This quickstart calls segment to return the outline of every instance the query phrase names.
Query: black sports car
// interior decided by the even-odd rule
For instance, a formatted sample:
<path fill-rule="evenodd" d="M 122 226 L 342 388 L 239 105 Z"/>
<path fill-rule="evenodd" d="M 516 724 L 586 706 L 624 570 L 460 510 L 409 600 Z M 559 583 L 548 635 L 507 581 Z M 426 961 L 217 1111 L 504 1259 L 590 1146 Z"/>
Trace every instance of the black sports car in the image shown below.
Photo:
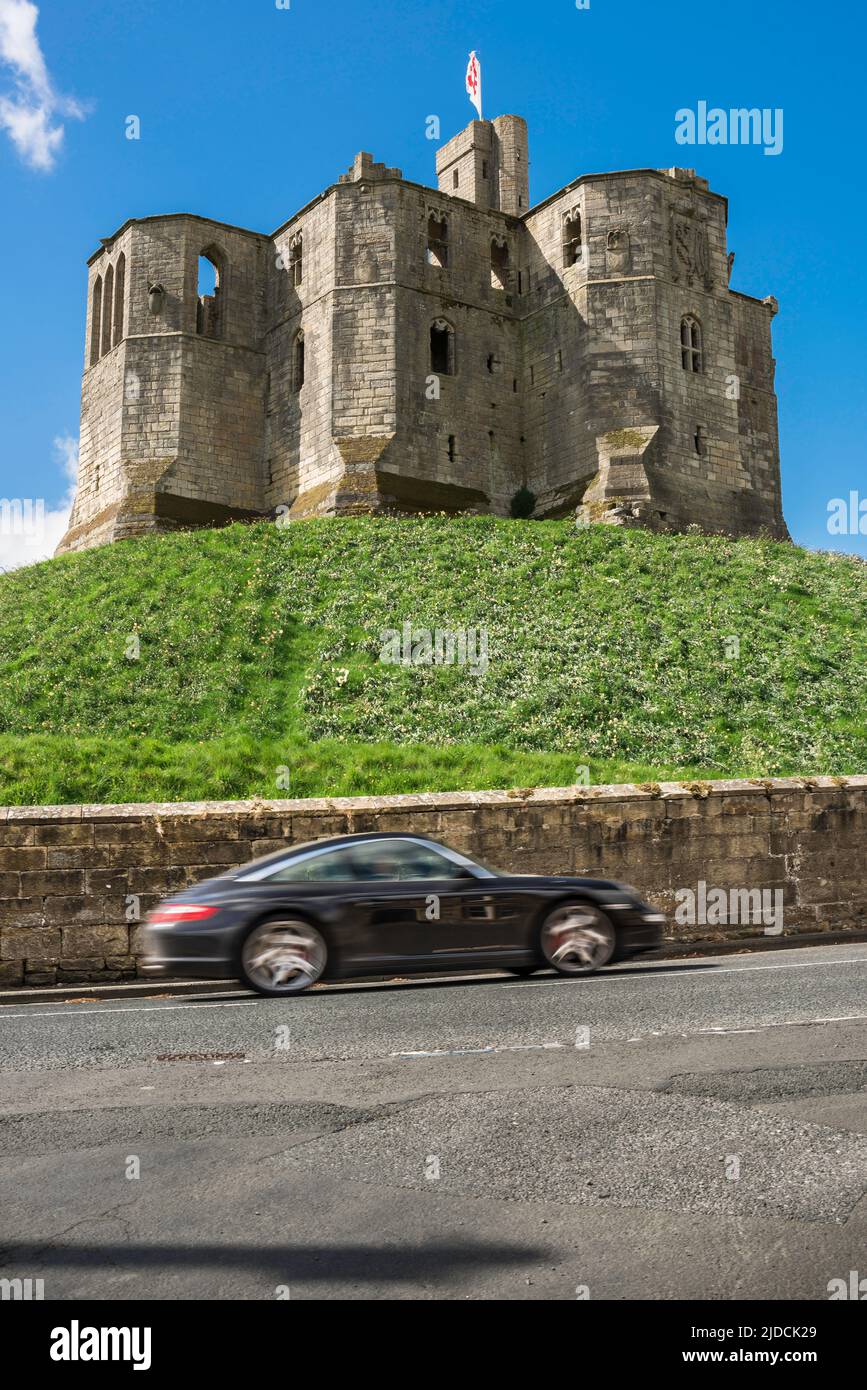
<path fill-rule="evenodd" d="M 568 975 L 582 974 L 659 945 L 664 918 L 627 887 L 614 882 L 574 877 L 504 874 L 420 835 L 379 833 L 354 835 L 295 845 L 165 899 L 146 919 L 146 970 L 169 976 L 241 978 L 260 994 L 282 996 L 299 992 L 320 979 L 489 968 L 504 969 L 523 976 L 546 966 Z"/>

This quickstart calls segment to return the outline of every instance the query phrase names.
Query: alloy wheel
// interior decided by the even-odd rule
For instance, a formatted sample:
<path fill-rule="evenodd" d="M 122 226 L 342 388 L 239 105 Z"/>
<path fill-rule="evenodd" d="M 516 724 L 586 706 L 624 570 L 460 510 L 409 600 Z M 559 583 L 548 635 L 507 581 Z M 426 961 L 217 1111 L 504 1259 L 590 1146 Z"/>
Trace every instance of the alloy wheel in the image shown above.
<path fill-rule="evenodd" d="M 324 939 L 315 927 L 301 920 L 267 921 L 254 928 L 243 944 L 241 956 L 242 971 L 248 983 L 261 992 L 272 994 L 289 994 L 299 992 L 317 981 L 323 973 L 327 959 L 327 949 Z"/>
<path fill-rule="evenodd" d="M 552 967 L 564 974 L 578 974 L 589 973 L 608 963 L 614 952 L 616 941 L 614 929 L 607 917 L 598 909 L 588 904 L 572 903 L 557 908 L 548 916 L 542 928 L 540 943 L 545 958 Z"/>

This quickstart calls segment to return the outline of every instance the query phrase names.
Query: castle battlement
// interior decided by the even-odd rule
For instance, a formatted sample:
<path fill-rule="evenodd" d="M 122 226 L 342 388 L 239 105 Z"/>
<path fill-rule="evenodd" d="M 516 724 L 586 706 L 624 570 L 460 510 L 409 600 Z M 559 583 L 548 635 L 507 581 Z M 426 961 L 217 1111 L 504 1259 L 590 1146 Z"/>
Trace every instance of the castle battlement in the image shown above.
<path fill-rule="evenodd" d="M 188 214 L 129 220 L 90 257 L 78 492 L 62 552 L 141 533 L 288 512 L 290 517 L 368 511 L 474 511 L 505 515 L 522 487 L 535 494 L 537 517 L 570 515 L 670 530 L 696 523 L 708 530 L 784 537 L 771 328 L 777 304 L 731 291 L 726 201 L 691 169 L 637 170 L 582 176 L 534 207 L 530 206 L 528 129 L 521 117 L 472 122 L 436 152 L 437 188 L 421 186 L 362 151 L 345 174 L 270 236 Z M 209 265 L 212 284 L 200 284 L 201 264 Z"/>

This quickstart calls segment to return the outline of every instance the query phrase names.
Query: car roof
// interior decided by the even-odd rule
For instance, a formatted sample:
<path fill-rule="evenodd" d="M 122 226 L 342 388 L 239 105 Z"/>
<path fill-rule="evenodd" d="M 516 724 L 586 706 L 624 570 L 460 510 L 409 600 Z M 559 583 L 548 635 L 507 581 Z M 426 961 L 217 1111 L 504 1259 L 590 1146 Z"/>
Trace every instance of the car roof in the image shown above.
<path fill-rule="evenodd" d="M 314 849 L 320 850 L 330 847 L 347 846 L 371 841 L 400 839 L 449 848 L 428 836 L 402 831 L 389 832 L 361 832 L 338 836 L 324 837 L 309 841 L 289 844 L 285 848 L 250 860 L 227 876 L 232 876 L 250 867 L 254 864 L 259 867 L 309 852 Z"/>

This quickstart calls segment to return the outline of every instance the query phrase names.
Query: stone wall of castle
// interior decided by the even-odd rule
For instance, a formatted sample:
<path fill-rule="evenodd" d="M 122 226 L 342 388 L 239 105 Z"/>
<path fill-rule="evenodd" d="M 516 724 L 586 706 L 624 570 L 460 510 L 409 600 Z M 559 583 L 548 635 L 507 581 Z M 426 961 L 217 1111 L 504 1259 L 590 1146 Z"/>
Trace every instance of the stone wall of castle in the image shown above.
<path fill-rule="evenodd" d="M 505 515 L 511 497 L 523 481 L 523 402 L 520 325 L 515 310 L 515 269 L 519 253 L 519 226 L 515 219 L 412 186 L 402 189 L 400 233 L 403 266 L 398 331 L 405 348 L 398 354 L 399 434 L 390 454 L 391 473 L 405 472 L 425 481 L 428 506 L 445 510 L 488 508 Z M 433 322 L 446 323 L 453 335 L 453 373 L 431 375 L 430 330 Z M 432 213 L 445 219 L 448 230 L 448 264 L 444 267 L 429 262 L 427 228 Z M 492 284 L 491 241 L 494 235 L 503 241 L 510 261 L 504 289 Z"/>
<path fill-rule="evenodd" d="M 331 330 L 334 296 L 335 199 L 327 195 L 277 231 L 266 259 L 266 331 L 264 340 L 268 375 L 266 385 L 266 479 L 265 506 L 268 511 L 296 505 L 297 514 L 315 513 L 340 474 L 340 461 L 331 432 L 332 349 Z M 303 273 L 297 285 L 293 271 L 293 247 L 301 251 Z M 304 381 L 298 385 L 298 351 L 302 333 L 304 348 Z"/>
<path fill-rule="evenodd" d="M 438 189 L 424 188 L 360 153 L 348 173 L 270 237 L 187 215 L 130 222 L 91 259 L 78 497 L 62 551 L 156 529 L 287 512 L 293 517 L 368 510 L 479 510 L 504 515 L 522 484 L 537 494 L 537 516 L 570 515 L 668 529 L 696 523 L 708 530 L 784 535 L 770 325 L 776 305 L 730 291 L 725 201 L 690 171 L 643 170 L 581 178 L 530 211 L 526 125 L 518 116 L 471 124 L 437 153 Z M 124 292 L 109 332 L 95 324 L 97 289 L 111 278 Z M 204 252 L 217 266 L 219 289 L 200 302 L 197 260 Z M 701 336 L 695 370 L 684 370 L 683 322 Z M 448 335 L 447 366 L 432 359 L 431 326 Z"/>

